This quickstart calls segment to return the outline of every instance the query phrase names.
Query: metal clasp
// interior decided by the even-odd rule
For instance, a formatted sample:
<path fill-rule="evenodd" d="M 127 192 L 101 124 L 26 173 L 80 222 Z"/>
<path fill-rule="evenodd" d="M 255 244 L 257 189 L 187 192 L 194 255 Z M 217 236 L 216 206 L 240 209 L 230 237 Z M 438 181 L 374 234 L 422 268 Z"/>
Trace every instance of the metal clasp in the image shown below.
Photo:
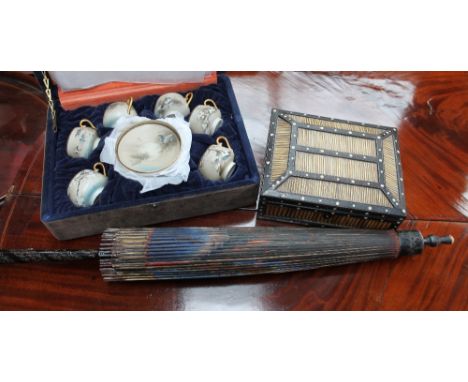
<path fill-rule="evenodd" d="M 50 86 L 50 80 L 47 75 L 47 71 L 42 71 L 43 79 L 43 83 L 45 87 L 45 93 L 48 99 L 49 109 L 51 114 L 53 130 L 55 132 L 57 132 L 57 127 L 56 114 L 54 102 L 52 96 L 52 92 Z"/>

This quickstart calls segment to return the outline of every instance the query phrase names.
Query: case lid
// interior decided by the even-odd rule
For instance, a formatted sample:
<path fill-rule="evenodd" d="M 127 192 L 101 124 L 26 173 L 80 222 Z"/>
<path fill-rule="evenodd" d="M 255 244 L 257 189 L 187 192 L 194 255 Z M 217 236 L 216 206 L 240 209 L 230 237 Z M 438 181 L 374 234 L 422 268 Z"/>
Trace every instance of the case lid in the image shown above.
<path fill-rule="evenodd" d="M 125 100 L 130 97 L 137 98 L 152 94 L 160 94 L 173 91 L 178 92 L 183 92 L 212 83 L 216 83 L 217 79 L 216 72 L 205 72 L 199 71 L 185 72 L 181 71 L 139 72 L 128 71 L 124 72 L 110 71 L 52 71 L 47 73 L 57 87 L 58 100 L 63 108 L 69 110 L 84 106 L 96 106 L 103 103 Z"/>
<path fill-rule="evenodd" d="M 406 216 L 404 191 L 398 141 L 396 128 L 339 120 L 281 110 L 273 108 L 265 160 L 265 170 L 261 192 L 261 196 L 281 200 L 325 206 L 331 209 L 344 209 L 364 215 L 373 214 L 390 215 L 401 218 Z"/>

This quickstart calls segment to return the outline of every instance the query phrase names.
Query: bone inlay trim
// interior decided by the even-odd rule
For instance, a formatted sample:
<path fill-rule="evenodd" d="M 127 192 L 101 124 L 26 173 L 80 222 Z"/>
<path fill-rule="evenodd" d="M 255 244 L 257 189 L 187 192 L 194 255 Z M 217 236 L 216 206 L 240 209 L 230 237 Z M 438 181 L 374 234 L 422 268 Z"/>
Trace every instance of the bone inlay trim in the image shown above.
<path fill-rule="evenodd" d="M 328 175 L 333 176 L 373 182 L 378 182 L 377 164 L 370 162 L 365 162 L 356 160 L 302 152 L 297 152 L 295 166 L 296 170 L 311 173 Z"/>
<path fill-rule="evenodd" d="M 366 139 L 349 136 L 345 136 L 336 134 L 300 128 L 298 130 L 298 138 L 297 143 L 300 145 L 335 151 L 372 156 L 376 156 L 375 142 L 371 139 Z"/>
<path fill-rule="evenodd" d="M 346 201 L 389 207 L 393 207 L 381 190 L 375 188 L 358 186 L 354 185 L 324 181 L 320 180 L 300 178 L 298 177 L 290 177 L 277 189 L 280 191 L 310 196 L 321 197 L 341 201 Z"/>

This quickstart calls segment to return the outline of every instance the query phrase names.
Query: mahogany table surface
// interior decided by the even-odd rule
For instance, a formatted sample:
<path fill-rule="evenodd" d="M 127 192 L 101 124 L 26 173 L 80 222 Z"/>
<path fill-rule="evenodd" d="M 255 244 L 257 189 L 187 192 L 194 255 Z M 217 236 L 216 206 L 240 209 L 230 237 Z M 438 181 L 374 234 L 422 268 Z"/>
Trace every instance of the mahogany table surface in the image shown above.
<path fill-rule="evenodd" d="M 370 310 L 467 310 L 468 303 L 468 72 L 356 72 L 350 73 L 236 72 L 229 73 L 260 172 L 262 167 L 270 113 L 274 107 L 311 114 L 398 127 L 408 214 L 401 228 L 417 228 L 425 234 L 454 235 L 455 245 L 428 249 L 420 256 L 285 274 L 202 281 L 170 281 L 123 283 L 106 283 L 101 279 L 97 260 L 57 263 L 5 265 L 0 267 L 0 309 L 7 310 Z M 32 75 L 27 73 L 0 73 L 0 195 L 7 194 L 6 202 L 0 208 L 0 248 L 98 248 L 99 236 L 63 242 L 55 240 L 40 221 L 39 214 L 46 111 L 47 104 Z M 254 206 L 249 210 L 236 210 L 168 223 L 167 226 L 235 226 L 275 225 L 281 228 L 282 224 L 257 220 Z"/>

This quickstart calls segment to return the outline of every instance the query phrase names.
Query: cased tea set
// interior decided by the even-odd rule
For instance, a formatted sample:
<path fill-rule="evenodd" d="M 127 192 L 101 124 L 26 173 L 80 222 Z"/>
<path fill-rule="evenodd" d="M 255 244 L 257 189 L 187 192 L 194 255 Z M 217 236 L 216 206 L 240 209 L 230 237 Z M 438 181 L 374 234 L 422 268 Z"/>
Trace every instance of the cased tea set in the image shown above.
<path fill-rule="evenodd" d="M 140 182 L 143 186 L 141 193 L 162 187 L 167 184 L 179 184 L 187 180 L 190 170 L 189 163 L 192 134 L 204 134 L 213 136 L 223 124 L 221 112 L 213 100 L 207 98 L 203 104 L 195 107 L 191 113 L 189 106 L 193 98 L 193 93 L 189 92 L 185 97 L 178 93 L 167 93 L 159 97 L 154 108 L 155 120 L 139 116 L 133 105 L 132 97 L 126 102 L 115 102 L 108 105 L 104 113 L 102 122 L 104 127 L 113 129 L 112 133 L 107 137 L 98 162 L 94 164 L 93 169 L 82 170 L 73 177 L 68 186 L 67 195 L 76 207 L 88 207 L 93 205 L 108 183 L 105 164 L 113 165 L 115 170 L 125 177 Z M 198 168 L 203 177 L 212 181 L 226 181 L 231 177 L 236 167 L 234 152 L 225 136 L 218 136 L 215 144 L 208 147 L 199 161 Z M 101 141 L 94 123 L 88 119 L 82 119 L 77 127 L 72 130 L 67 140 L 66 151 L 71 158 L 89 158 Z"/>

